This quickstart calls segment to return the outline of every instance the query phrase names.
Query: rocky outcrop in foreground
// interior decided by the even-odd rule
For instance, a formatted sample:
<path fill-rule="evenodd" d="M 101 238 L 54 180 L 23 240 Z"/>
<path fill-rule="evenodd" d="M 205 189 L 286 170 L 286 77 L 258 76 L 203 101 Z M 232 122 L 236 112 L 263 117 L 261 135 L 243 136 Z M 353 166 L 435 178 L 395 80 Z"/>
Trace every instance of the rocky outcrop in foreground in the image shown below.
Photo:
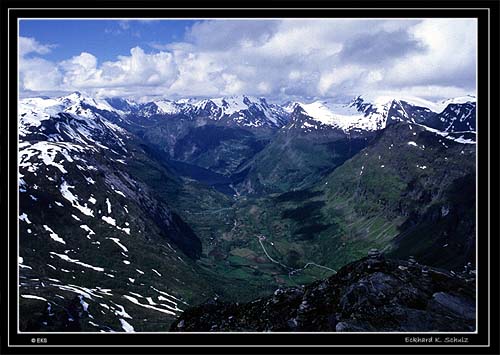
<path fill-rule="evenodd" d="M 476 314 L 475 287 L 475 272 L 467 269 L 463 273 L 459 274 L 420 265 L 412 258 L 407 261 L 387 260 L 374 249 L 368 257 L 345 266 L 336 274 L 326 279 L 306 286 L 277 289 L 272 296 L 241 304 L 235 303 L 227 303 L 216 300 L 186 311 L 172 326 L 170 330 L 178 332 L 205 331 L 217 332 L 222 331 L 290 332 L 297 331 L 353 332 L 408 331 L 474 331 Z"/>

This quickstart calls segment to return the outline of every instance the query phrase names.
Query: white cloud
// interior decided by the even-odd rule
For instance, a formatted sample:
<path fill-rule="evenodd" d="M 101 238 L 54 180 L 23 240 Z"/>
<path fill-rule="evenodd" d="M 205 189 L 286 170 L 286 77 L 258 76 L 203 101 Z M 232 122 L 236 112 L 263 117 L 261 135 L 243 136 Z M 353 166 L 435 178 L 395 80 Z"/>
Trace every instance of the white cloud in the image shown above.
<path fill-rule="evenodd" d="M 476 61 L 477 21 L 472 19 L 443 19 L 439 20 L 425 20 L 410 29 L 411 33 L 428 47 L 426 51 L 415 55 L 398 59 L 395 66 L 388 73 L 387 79 L 394 84 L 406 85 L 447 84 L 475 86 Z"/>
<path fill-rule="evenodd" d="M 19 71 L 20 89 L 23 91 L 48 91 L 59 85 L 62 78 L 61 74 L 54 63 L 51 62 L 39 57 L 27 56 L 30 54 L 37 54 L 42 55 L 47 54 L 56 46 L 52 44 L 42 44 L 33 38 L 25 37 L 19 37 Z"/>
<path fill-rule="evenodd" d="M 164 52 L 149 54 L 145 53 L 140 47 L 133 47 L 130 52 L 130 56 L 119 56 L 117 61 L 109 61 L 104 63 L 100 69 L 102 83 L 106 86 L 127 86 L 131 85 L 148 86 L 156 86 L 169 87 L 177 77 L 177 68 L 174 62 L 172 53 Z"/>
<path fill-rule="evenodd" d="M 90 53 L 82 52 L 81 54 L 70 59 L 59 63 L 60 68 L 64 71 L 65 75 L 64 76 L 63 83 L 68 87 L 87 87 L 89 82 L 94 82 L 97 75 L 99 75 L 97 68 L 97 58 Z"/>
<path fill-rule="evenodd" d="M 56 45 L 50 44 L 42 44 L 37 41 L 33 38 L 27 37 L 19 37 L 19 53 L 20 57 L 24 57 L 26 55 L 30 53 L 45 54 L 49 53 Z"/>
<path fill-rule="evenodd" d="M 177 67 L 174 62 L 172 53 L 165 52 L 146 54 L 139 46 L 131 49 L 129 56 L 119 56 L 116 61 L 109 61 L 98 65 L 98 58 L 89 53 L 84 52 L 67 60 L 56 63 L 51 62 L 41 58 L 20 58 L 20 84 L 21 90 L 38 91 L 68 91 L 79 90 L 91 93 L 100 93 L 105 94 L 111 89 L 118 95 L 124 94 L 134 96 L 138 93 L 144 94 L 144 91 L 152 91 L 159 92 L 169 88 L 177 78 Z"/>
<path fill-rule="evenodd" d="M 63 76 L 56 66 L 51 62 L 41 58 L 34 58 L 28 59 L 20 58 L 20 90 L 29 91 L 41 92 L 57 90 L 60 87 Z"/>
<path fill-rule="evenodd" d="M 58 63 L 21 61 L 22 73 L 30 68 L 30 78 L 23 76 L 26 89 L 35 90 L 52 85 L 58 89 L 87 91 L 99 94 L 132 96 L 159 95 L 172 97 L 229 95 L 236 94 L 264 95 L 273 99 L 285 100 L 295 96 L 304 98 L 345 96 L 368 93 L 406 90 L 428 96 L 436 95 L 444 97 L 457 93 L 475 93 L 476 38 L 476 21 L 472 19 L 369 20 L 333 19 L 329 20 L 267 20 L 263 21 L 237 20 L 228 21 L 218 20 L 198 22 L 188 29 L 184 41 L 165 44 L 155 42 L 147 44 L 154 52 L 148 53 L 139 47 L 132 48 L 129 55 L 119 56 L 115 60 L 102 63 L 91 53 L 83 53 Z M 50 51 L 50 47 L 30 38 L 22 40 L 23 54 L 34 53 L 41 55 Z M 36 74 L 35 66 L 46 67 L 46 72 Z M 51 80 L 47 73 L 54 74 Z"/>
<path fill-rule="evenodd" d="M 465 96 L 474 92 L 469 89 L 461 87 L 454 86 L 434 85 L 418 85 L 414 86 L 405 86 L 397 88 L 377 90 L 376 92 L 377 96 L 384 96 L 393 97 L 403 95 L 413 96 L 417 97 L 433 99 L 434 98 L 449 98 Z"/>
<path fill-rule="evenodd" d="M 318 83 L 318 91 L 321 96 L 324 96 L 328 94 L 332 88 L 340 87 L 344 84 L 351 82 L 355 82 L 358 83 L 363 75 L 366 75 L 367 70 L 357 65 L 347 64 L 349 65 L 337 66 L 331 70 L 327 70 L 322 73 L 320 79 Z"/>

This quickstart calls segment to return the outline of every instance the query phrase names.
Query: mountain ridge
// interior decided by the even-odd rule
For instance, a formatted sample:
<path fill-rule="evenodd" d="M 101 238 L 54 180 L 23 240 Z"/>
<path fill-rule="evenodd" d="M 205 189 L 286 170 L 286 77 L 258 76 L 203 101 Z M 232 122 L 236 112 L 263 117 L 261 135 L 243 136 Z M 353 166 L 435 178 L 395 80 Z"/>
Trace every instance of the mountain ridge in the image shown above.
<path fill-rule="evenodd" d="M 180 332 L 202 331 L 207 332 L 243 332 L 247 331 L 269 332 L 306 332 L 310 331 L 333 332 L 356 332 L 467 331 L 475 331 L 475 274 L 471 269 L 455 275 L 446 271 L 421 265 L 413 258 L 406 260 L 385 259 L 376 248 L 366 257 L 345 266 L 329 278 L 304 286 L 276 289 L 273 295 L 246 303 L 229 303 L 216 299 L 202 305 L 188 309 L 172 325 L 169 331 Z"/>
<path fill-rule="evenodd" d="M 425 123 L 428 119 L 433 122 L 432 128 L 439 129 L 437 121 L 445 122 L 450 115 L 446 110 L 457 110 L 462 105 L 469 105 L 460 120 L 468 122 L 463 130 L 473 131 L 475 127 L 475 115 L 471 116 L 475 108 L 475 97 L 471 95 L 433 102 L 415 97 L 402 96 L 398 97 L 381 96 L 372 98 L 359 95 L 344 103 L 334 103 L 327 100 L 318 100 L 307 103 L 296 101 L 290 101 L 283 105 L 269 104 L 263 96 L 259 98 L 244 95 L 202 99 L 187 98 L 173 101 L 166 98 L 140 103 L 118 97 L 97 99 L 84 95 L 78 92 L 45 101 L 53 103 L 54 109 L 58 104 L 60 109 L 70 113 L 76 113 L 80 105 L 84 108 L 77 113 L 82 116 L 91 114 L 85 108 L 93 107 L 97 110 L 111 112 L 120 116 L 139 115 L 143 117 L 180 116 L 187 118 L 202 117 L 217 121 L 224 119 L 241 127 L 253 128 L 257 127 L 282 128 L 289 122 L 289 117 L 295 109 L 299 108 L 307 115 L 322 126 L 332 126 L 349 132 L 354 129 L 369 130 L 381 130 L 392 120 L 408 120 L 414 123 Z M 26 103 L 31 100 L 36 108 L 36 99 L 44 109 L 50 105 L 40 103 L 43 99 L 26 98 L 21 100 L 21 104 Z M 417 119 L 409 114 L 407 107 L 416 108 Z M 451 125 L 445 130 L 450 131 Z"/>

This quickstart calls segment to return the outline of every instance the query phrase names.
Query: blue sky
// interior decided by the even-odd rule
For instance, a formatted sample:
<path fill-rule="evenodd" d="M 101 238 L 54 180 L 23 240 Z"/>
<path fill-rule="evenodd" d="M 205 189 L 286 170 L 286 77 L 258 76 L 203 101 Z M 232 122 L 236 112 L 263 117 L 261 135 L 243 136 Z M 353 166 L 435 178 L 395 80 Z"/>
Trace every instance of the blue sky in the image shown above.
<path fill-rule="evenodd" d="M 429 98 L 446 98 L 475 93 L 476 71 L 477 24 L 475 19 L 276 19 L 272 20 L 21 20 L 19 32 L 20 64 L 20 90 L 22 96 L 63 93 L 77 90 L 97 96 L 121 96 L 139 99 L 158 96 L 175 99 L 182 97 L 208 97 L 243 94 L 267 97 L 272 100 L 335 98 L 344 98 L 356 95 L 411 95 Z"/>
<path fill-rule="evenodd" d="M 82 52 L 88 52 L 93 54 L 102 61 L 115 59 L 119 55 L 128 54 L 131 48 L 138 46 L 146 46 L 157 43 L 166 43 L 178 41 L 184 37 L 186 29 L 193 25 L 194 20 L 176 21 L 132 21 L 100 20 L 20 20 L 19 32 L 20 36 L 36 38 L 38 42 L 57 45 L 58 46 L 44 57 L 49 60 L 58 61 L 64 60 Z M 155 51 L 151 47 L 147 49 Z"/>

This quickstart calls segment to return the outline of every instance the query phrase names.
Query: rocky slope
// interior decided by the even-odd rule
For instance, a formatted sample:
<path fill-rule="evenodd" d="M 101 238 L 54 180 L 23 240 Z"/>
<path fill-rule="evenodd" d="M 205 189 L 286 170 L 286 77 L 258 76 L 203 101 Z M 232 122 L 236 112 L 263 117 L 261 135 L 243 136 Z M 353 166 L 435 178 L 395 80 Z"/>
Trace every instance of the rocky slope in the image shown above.
<path fill-rule="evenodd" d="M 218 300 L 198 307 L 187 309 L 171 327 L 170 331 L 183 332 L 201 331 L 214 332 L 222 331 L 279 332 L 357 332 L 460 331 L 471 332 L 475 330 L 475 274 L 471 269 L 458 275 L 418 264 L 413 258 L 408 261 L 387 260 L 374 249 L 370 256 L 345 266 L 336 274 L 325 280 L 301 287 L 277 289 L 272 296 L 241 304 L 235 303 L 225 303 Z"/>
<path fill-rule="evenodd" d="M 61 100 L 42 99 L 22 101 L 20 106 L 19 181 L 19 203 L 20 328 L 24 331 L 67 331 L 71 330 L 94 331 L 139 331 L 155 328 L 158 323 L 168 325 L 187 304 L 211 293 L 209 284 L 196 269 L 195 260 L 201 256 L 201 243 L 196 234 L 169 205 L 181 183 L 170 171 L 151 159 L 129 133 L 109 121 L 105 116 L 113 114 L 109 111 L 84 108 L 85 100 L 71 96 Z M 168 199 L 160 198 L 140 172 L 160 175 L 164 188 L 170 192 Z"/>

